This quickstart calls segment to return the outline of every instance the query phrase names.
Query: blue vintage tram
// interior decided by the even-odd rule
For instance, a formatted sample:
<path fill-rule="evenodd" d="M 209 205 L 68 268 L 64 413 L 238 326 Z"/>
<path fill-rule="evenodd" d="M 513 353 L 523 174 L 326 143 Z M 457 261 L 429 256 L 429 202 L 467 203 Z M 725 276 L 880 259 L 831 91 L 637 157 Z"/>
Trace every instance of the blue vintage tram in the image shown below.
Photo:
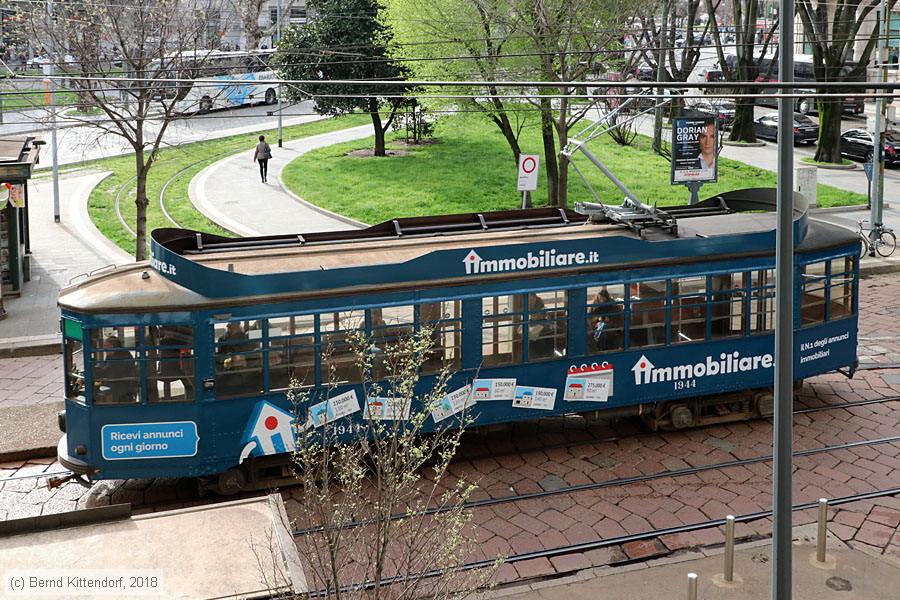
<path fill-rule="evenodd" d="M 352 427 L 365 423 L 365 404 L 384 408 L 384 399 L 364 398 L 347 336 L 358 329 L 377 342 L 427 323 L 434 328 L 436 347 L 423 368 L 423 389 L 446 364 L 455 370 L 447 396 L 429 419 L 429 427 L 453 418 L 467 402 L 478 426 L 569 413 L 644 414 L 651 426 L 676 428 L 772 413 L 774 314 L 774 190 L 740 190 L 687 207 L 658 210 L 628 202 L 593 216 L 553 209 L 399 219 L 358 231 L 236 239 L 177 229 L 153 231 L 151 261 L 93 276 L 60 293 L 67 396 L 58 456 L 64 466 L 92 478 L 220 476 L 224 490 L 238 490 L 248 479 L 248 467 L 291 449 L 293 442 L 286 392 L 292 377 L 315 392 L 336 381 L 327 399 L 303 408 L 317 425 L 330 417 Z M 808 217 L 804 206 L 795 208 L 795 374 L 798 379 L 856 366 L 858 240 L 852 232 Z"/>

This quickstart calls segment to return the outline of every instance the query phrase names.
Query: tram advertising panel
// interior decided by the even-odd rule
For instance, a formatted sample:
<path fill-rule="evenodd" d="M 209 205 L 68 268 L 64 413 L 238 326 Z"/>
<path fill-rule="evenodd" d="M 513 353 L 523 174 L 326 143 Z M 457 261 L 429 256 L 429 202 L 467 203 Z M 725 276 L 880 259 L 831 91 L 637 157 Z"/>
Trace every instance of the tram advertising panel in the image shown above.
<path fill-rule="evenodd" d="M 672 156 L 671 181 L 673 185 L 691 182 L 717 182 L 717 150 L 718 133 L 715 115 L 702 117 L 680 117 L 673 120 L 671 150 Z"/>

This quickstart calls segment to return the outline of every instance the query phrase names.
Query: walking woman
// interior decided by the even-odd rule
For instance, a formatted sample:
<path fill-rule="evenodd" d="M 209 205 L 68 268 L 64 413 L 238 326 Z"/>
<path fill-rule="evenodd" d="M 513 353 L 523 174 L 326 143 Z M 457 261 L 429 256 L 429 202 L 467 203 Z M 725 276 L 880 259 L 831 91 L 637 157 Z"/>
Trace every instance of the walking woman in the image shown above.
<path fill-rule="evenodd" d="M 260 134 L 259 140 L 254 153 L 253 160 L 259 163 L 260 173 L 261 179 L 263 183 L 267 183 L 267 166 L 268 160 L 272 158 L 270 146 L 265 141 L 265 136 Z"/>

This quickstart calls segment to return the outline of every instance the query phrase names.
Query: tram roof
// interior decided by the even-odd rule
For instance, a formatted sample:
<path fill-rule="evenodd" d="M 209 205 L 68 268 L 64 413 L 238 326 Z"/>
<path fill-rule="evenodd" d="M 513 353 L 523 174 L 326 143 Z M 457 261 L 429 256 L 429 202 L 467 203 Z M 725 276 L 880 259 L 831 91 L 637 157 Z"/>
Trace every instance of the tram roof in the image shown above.
<path fill-rule="evenodd" d="M 484 280 L 654 266 L 774 253 L 775 217 L 755 195 L 757 190 L 742 190 L 744 196 L 712 198 L 692 207 L 675 208 L 666 213 L 656 214 L 641 224 L 594 220 L 570 211 L 546 209 L 392 220 L 363 230 L 252 238 L 228 238 L 179 229 L 154 230 L 153 260 L 93 276 L 60 292 L 61 307 L 91 313 L 188 310 L 232 304 L 237 297 L 247 302 L 269 302 L 329 293 L 358 293 L 382 286 L 391 289 L 474 282 L 471 274 Z M 471 255 L 484 262 L 508 261 L 525 253 L 544 256 L 570 254 L 597 255 L 598 260 L 566 265 L 547 272 L 524 269 L 492 270 L 469 273 L 471 265 L 462 265 Z M 813 251 L 852 243 L 856 235 L 844 228 L 822 222 L 806 222 L 805 209 L 795 211 L 795 235 L 798 251 Z"/>

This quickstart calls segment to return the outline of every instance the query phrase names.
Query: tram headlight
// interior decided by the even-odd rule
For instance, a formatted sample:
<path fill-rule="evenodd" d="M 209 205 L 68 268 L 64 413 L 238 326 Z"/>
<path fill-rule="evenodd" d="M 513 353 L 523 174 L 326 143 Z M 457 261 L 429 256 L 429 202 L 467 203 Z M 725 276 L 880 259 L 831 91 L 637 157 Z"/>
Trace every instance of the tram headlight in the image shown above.
<path fill-rule="evenodd" d="M 57 414 L 58 427 L 62 433 L 66 433 L 66 415 L 65 410 L 60 410 Z"/>

